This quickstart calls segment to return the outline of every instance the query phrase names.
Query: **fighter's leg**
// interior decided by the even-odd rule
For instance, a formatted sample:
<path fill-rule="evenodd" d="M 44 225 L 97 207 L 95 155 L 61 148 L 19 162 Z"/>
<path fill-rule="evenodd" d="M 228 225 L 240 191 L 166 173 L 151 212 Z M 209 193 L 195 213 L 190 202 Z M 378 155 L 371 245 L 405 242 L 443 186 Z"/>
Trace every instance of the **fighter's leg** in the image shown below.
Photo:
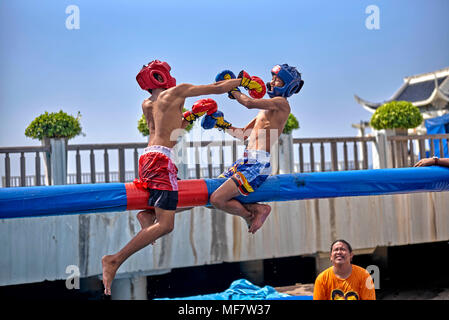
<path fill-rule="evenodd" d="M 166 210 L 158 208 L 155 208 L 156 219 L 157 221 L 153 224 L 141 230 L 118 252 L 112 255 L 107 255 L 102 258 L 103 274 L 103 283 L 105 288 L 104 292 L 107 296 L 111 294 L 111 285 L 117 271 L 121 264 L 130 256 L 148 245 L 164 235 L 172 231 L 174 226 L 174 222 L 175 210 Z"/>
<path fill-rule="evenodd" d="M 137 213 L 137 218 L 141 226 L 141 229 L 147 228 L 156 222 L 156 214 L 154 209 L 146 209 Z M 153 245 L 157 242 L 153 241 L 151 244 L 152 245 Z"/>
<path fill-rule="evenodd" d="M 137 218 L 141 226 L 141 230 L 153 224 L 157 221 L 156 216 L 154 209 L 146 209 L 137 213 Z M 177 213 L 184 211 L 190 210 L 195 207 L 185 207 L 181 208 L 177 208 L 176 210 L 176 214 Z"/>
<path fill-rule="evenodd" d="M 143 210 L 137 213 L 137 218 L 141 226 L 141 229 L 143 229 L 155 223 L 156 221 L 156 215 L 154 209 L 145 209 L 147 210 Z"/>
<path fill-rule="evenodd" d="M 177 208 L 175 212 L 178 213 L 184 211 L 190 210 L 194 208 L 193 206 L 191 207 L 187 207 Z"/>
<path fill-rule="evenodd" d="M 228 213 L 242 217 L 247 223 L 250 228 L 254 216 L 251 212 L 246 209 L 239 201 L 234 198 L 240 194 L 237 187 L 235 183 L 232 179 L 228 179 L 218 188 L 214 191 L 210 197 L 210 201 L 212 205 L 216 208 L 224 211 Z"/>

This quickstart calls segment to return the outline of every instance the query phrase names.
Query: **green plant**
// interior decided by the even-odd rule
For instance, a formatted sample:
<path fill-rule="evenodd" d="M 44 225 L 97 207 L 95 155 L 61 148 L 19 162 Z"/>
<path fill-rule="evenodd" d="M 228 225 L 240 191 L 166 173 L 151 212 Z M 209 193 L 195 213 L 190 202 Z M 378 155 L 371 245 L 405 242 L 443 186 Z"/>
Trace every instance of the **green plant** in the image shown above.
<path fill-rule="evenodd" d="M 285 134 L 289 134 L 294 130 L 300 128 L 299 123 L 296 117 L 291 113 L 290 113 L 286 123 L 284 127 L 283 132 Z"/>
<path fill-rule="evenodd" d="M 383 105 L 377 109 L 371 118 L 370 123 L 371 127 L 377 130 L 386 129 L 391 129 L 400 128 L 405 129 L 414 128 L 418 126 L 423 122 L 423 118 L 418 108 L 411 103 L 406 101 L 393 101 Z"/>
<path fill-rule="evenodd" d="M 140 133 L 144 136 L 148 136 L 149 134 L 149 129 L 144 114 L 142 114 L 142 115 L 138 121 L 138 125 L 137 128 Z"/>
<path fill-rule="evenodd" d="M 59 112 L 48 113 L 47 111 L 34 119 L 25 130 L 25 135 L 31 138 L 41 140 L 45 138 L 66 138 L 70 139 L 80 134 L 82 129 L 80 123 L 81 115 L 79 111 L 76 118 L 60 110 Z"/>
<path fill-rule="evenodd" d="M 137 130 L 144 136 L 148 136 L 149 134 L 149 130 L 145 116 L 142 113 L 142 115 L 138 121 Z M 185 128 L 186 132 L 188 132 L 192 129 L 193 125 L 194 124 L 190 124 Z M 183 112 L 187 111 L 188 110 L 183 107 Z"/>

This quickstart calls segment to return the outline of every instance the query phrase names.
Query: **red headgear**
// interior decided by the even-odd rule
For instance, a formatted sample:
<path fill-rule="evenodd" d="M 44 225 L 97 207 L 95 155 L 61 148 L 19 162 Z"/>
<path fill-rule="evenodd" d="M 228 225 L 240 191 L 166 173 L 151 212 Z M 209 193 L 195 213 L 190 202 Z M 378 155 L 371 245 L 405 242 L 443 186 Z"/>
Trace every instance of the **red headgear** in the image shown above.
<path fill-rule="evenodd" d="M 170 88 L 176 86 L 176 79 L 170 75 L 171 67 L 166 62 L 162 62 L 158 60 L 154 60 L 143 67 L 142 68 L 136 77 L 136 79 L 142 89 L 144 90 L 160 88 Z M 162 81 L 157 80 L 155 76 L 157 73 L 162 79 Z"/>

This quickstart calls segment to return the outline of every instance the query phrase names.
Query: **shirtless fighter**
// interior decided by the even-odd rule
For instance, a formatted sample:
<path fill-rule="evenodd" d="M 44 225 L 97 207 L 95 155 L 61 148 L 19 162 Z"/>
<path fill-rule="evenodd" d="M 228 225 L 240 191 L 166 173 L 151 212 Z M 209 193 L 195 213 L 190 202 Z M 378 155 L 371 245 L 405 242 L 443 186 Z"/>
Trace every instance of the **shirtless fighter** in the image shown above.
<path fill-rule="evenodd" d="M 212 115 L 217 109 L 217 104 L 211 99 L 203 99 L 196 102 L 191 111 L 181 113 L 186 98 L 204 95 L 226 93 L 241 84 L 241 79 L 235 79 L 207 85 L 193 85 L 185 83 L 176 85 L 176 79 L 170 75 L 171 67 L 165 62 L 154 60 L 142 68 L 136 78 L 141 88 L 149 92 L 151 97 L 143 101 L 142 107 L 150 133 L 149 142 L 139 160 L 139 175 L 138 186 L 150 190 L 149 205 L 154 207 L 154 212 L 147 210 L 139 212 L 137 216 L 142 228 L 120 251 L 112 255 L 107 255 L 102 258 L 104 292 L 107 296 L 111 294 L 111 284 L 120 265 L 130 256 L 173 230 L 175 213 L 178 201 L 177 169 L 172 159 L 172 149 L 177 140 L 176 130 L 185 128 L 188 124 L 207 113 Z M 180 135 L 182 130 L 178 130 Z"/>
<path fill-rule="evenodd" d="M 236 128 L 229 124 L 227 132 L 233 136 L 244 140 L 249 139 L 247 148 L 243 157 L 235 162 L 232 167 L 218 177 L 229 178 L 210 196 L 210 201 L 213 206 L 229 213 L 240 216 L 245 219 L 249 227 L 248 231 L 253 234 L 261 227 L 271 211 L 271 206 L 263 204 L 243 204 L 234 198 L 240 194 L 246 196 L 255 191 L 266 179 L 271 172 L 270 161 L 270 150 L 272 146 L 278 139 L 283 130 L 290 113 L 290 107 L 287 98 L 301 90 L 304 82 L 296 68 L 283 63 L 272 68 L 272 80 L 267 84 L 269 99 L 259 99 L 265 94 L 254 94 L 255 89 L 249 90 L 252 99 L 235 88 L 229 92 L 229 97 L 235 99 L 248 109 L 261 109 L 257 116 L 243 128 Z M 216 81 L 235 78 L 234 74 L 230 70 L 226 70 L 217 75 Z M 215 114 L 214 113 L 203 118 L 203 128 L 211 128 Z M 242 70 L 237 78 L 248 79 L 254 79 Z"/>

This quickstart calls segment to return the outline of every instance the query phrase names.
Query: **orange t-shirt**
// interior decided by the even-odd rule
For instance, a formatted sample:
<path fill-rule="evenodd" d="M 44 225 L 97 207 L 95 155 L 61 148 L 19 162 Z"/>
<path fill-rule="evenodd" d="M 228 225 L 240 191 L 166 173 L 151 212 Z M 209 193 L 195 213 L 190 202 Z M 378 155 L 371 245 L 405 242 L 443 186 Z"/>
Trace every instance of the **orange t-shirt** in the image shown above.
<path fill-rule="evenodd" d="M 376 300 L 374 284 L 370 275 L 365 269 L 356 265 L 352 265 L 352 271 L 350 276 L 345 279 L 338 278 L 333 271 L 333 267 L 330 267 L 319 274 L 315 282 L 313 297 L 314 300 Z"/>

